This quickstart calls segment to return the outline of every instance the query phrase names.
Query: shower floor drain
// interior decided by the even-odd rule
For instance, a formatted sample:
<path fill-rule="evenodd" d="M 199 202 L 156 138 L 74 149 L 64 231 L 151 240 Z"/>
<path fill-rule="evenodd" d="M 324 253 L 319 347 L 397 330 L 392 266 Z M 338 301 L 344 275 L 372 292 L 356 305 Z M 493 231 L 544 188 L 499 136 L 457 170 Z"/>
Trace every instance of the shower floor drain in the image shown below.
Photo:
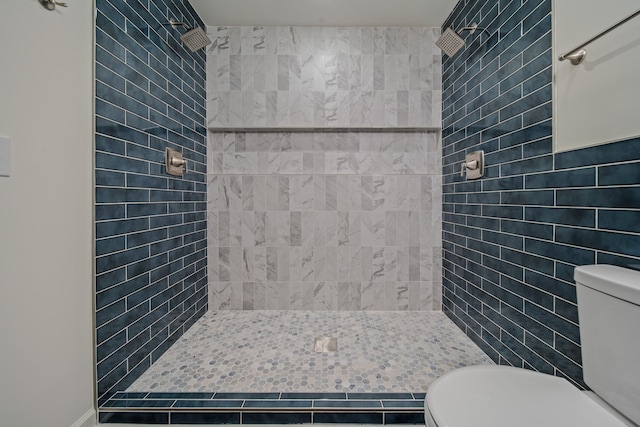
<path fill-rule="evenodd" d="M 314 351 L 318 353 L 322 353 L 333 352 L 337 351 L 337 338 L 333 337 L 316 337 L 314 341 Z"/>

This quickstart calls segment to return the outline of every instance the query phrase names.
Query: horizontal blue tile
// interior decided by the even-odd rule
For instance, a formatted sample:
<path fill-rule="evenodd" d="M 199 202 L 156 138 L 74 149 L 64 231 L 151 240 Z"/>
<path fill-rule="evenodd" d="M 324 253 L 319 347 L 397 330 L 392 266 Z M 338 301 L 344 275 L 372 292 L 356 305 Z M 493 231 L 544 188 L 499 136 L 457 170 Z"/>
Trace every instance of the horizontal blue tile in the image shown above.
<path fill-rule="evenodd" d="M 424 401 L 410 400 L 383 400 L 382 403 L 384 408 L 417 408 L 424 409 Z"/>
<path fill-rule="evenodd" d="M 638 160 L 637 147 L 640 142 L 640 138 L 633 139 L 576 150 L 560 153 L 555 156 L 555 165 L 556 169 L 564 169 L 576 167 L 595 165 L 602 165 L 609 163 L 632 161 Z"/>
<path fill-rule="evenodd" d="M 419 413 L 384 413 L 384 424 L 407 424 L 424 425 L 425 423 L 424 410 Z"/>
<path fill-rule="evenodd" d="M 315 424 L 328 423 L 337 423 L 360 424 L 383 424 L 383 413 L 374 413 L 364 412 L 362 413 L 315 413 L 313 416 L 313 421 Z"/>
<path fill-rule="evenodd" d="M 99 411 L 99 415 L 98 418 L 100 423 L 120 423 L 127 424 L 125 423 L 144 424 L 169 424 L 169 414 L 164 412 L 115 412 Z"/>
<path fill-rule="evenodd" d="M 592 207 L 619 208 L 631 208 L 640 209 L 640 187 L 622 187 L 618 188 L 603 188 L 583 189 L 557 190 L 556 195 L 556 205 L 561 206 Z"/>
<path fill-rule="evenodd" d="M 244 401 L 242 400 L 198 400 L 195 398 L 192 400 L 184 400 L 178 397 L 173 407 L 178 408 L 242 408 Z"/>
<path fill-rule="evenodd" d="M 571 241 L 570 237 L 559 237 L 559 230 L 579 230 L 577 229 L 570 229 L 562 227 L 556 227 L 556 243 L 547 242 L 534 239 L 525 239 L 525 250 L 528 252 L 562 261 L 585 265 L 592 264 L 596 261 L 594 251 L 563 245 L 559 243 L 569 243 L 573 245 L 578 243 Z M 568 233 L 564 236 L 568 236 L 571 233 Z M 590 246 L 578 245 L 585 247 Z"/>
<path fill-rule="evenodd" d="M 242 414 L 242 420 L 243 424 L 310 424 L 312 421 L 312 413 L 258 413 L 248 412 Z M 316 413 L 315 417 L 317 417 Z"/>
<path fill-rule="evenodd" d="M 622 210 L 610 210 L 600 209 L 598 212 L 598 228 L 602 229 L 636 233 L 640 233 L 640 211 Z"/>
<path fill-rule="evenodd" d="M 240 400 L 259 399 L 271 399 L 275 400 L 279 399 L 280 393 L 215 393 L 212 399 L 236 399 Z"/>
<path fill-rule="evenodd" d="M 211 399 L 214 393 L 187 392 L 152 392 L 145 396 L 149 399 L 171 399 L 190 400 L 205 399 L 203 400 Z"/>
<path fill-rule="evenodd" d="M 552 224 L 559 224 L 583 227 L 595 227 L 595 219 L 596 213 L 595 209 L 569 208 L 525 207 L 525 220 L 530 221 L 547 223 Z"/>
<path fill-rule="evenodd" d="M 281 408 L 285 407 L 296 408 L 312 408 L 313 404 L 312 400 L 274 400 L 263 399 L 259 400 L 246 400 L 243 408 Z"/>
<path fill-rule="evenodd" d="M 347 398 L 350 400 L 379 400 L 388 399 L 408 400 L 413 399 L 412 393 L 379 393 L 375 392 L 369 393 L 347 393 Z"/>
<path fill-rule="evenodd" d="M 328 400 L 321 401 L 314 401 L 314 408 L 382 408 L 380 401 L 368 400 L 338 400 L 334 401 Z"/>
<path fill-rule="evenodd" d="M 114 408 L 168 408 L 172 406 L 175 402 L 174 400 L 146 399 L 115 399 L 111 398 L 103 407 Z"/>
<path fill-rule="evenodd" d="M 150 394 L 147 392 L 116 392 L 113 396 L 114 399 L 141 399 L 146 397 Z"/>
<path fill-rule="evenodd" d="M 556 227 L 556 240 L 559 242 L 597 250 L 601 250 L 636 257 L 640 257 L 640 236 L 636 235 L 616 233 L 609 231 L 600 231 L 563 227 Z M 590 256 L 586 259 L 582 257 L 571 260 L 564 260 L 579 265 L 593 264 L 595 261 L 595 256 Z"/>
<path fill-rule="evenodd" d="M 640 162 L 633 163 L 598 167 L 598 186 L 621 185 L 627 185 L 640 184 Z"/>
<path fill-rule="evenodd" d="M 240 413 L 236 413 L 232 412 L 228 413 L 189 413 L 175 412 L 171 414 L 171 423 L 174 424 L 240 424 Z"/>
<path fill-rule="evenodd" d="M 525 178 L 525 185 L 526 189 L 545 188 L 587 187 L 587 186 L 595 186 L 595 168 L 587 168 L 583 169 L 578 169 L 569 171 L 555 172 L 527 175 Z"/>

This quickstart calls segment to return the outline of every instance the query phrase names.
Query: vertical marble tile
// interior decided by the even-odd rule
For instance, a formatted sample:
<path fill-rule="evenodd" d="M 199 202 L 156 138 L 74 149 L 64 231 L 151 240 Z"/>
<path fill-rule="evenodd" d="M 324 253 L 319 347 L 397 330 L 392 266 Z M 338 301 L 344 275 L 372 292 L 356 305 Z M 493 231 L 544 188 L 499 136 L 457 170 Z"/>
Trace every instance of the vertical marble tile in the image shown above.
<path fill-rule="evenodd" d="M 229 58 L 229 86 L 231 91 L 238 91 L 242 90 L 242 59 L 240 55 L 231 55 Z"/>
<path fill-rule="evenodd" d="M 384 92 L 384 122 L 385 126 L 393 127 L 398 125 L 398 92 L 388 90 Z"/>
<path fill-rule="evenodd" d="M 266 212 L 262 211 L 255 211 L 254 214 L 254 234 L 255 246 L 266 246 L 267 239 L 266 228 Z"/>
<path fill-rule="evenodd" d="M 267 279 L 268 283 L 278 280 L 278 247 L 266 247 L 266 267 Z"/>
<path fill-rule="evenodd" d="M 315 246 L 313 255 L 314 269 L 314 279 L 316 282 L 320 281 L 324 281 L 326 276 L 326 248 L 323 246 Z"/>
<path fill-rule="evenodd" d="M 325 252 L 325 279 L 334 282 L 337 280 L 338 270 L 337 251 L 331 248 L 327 248 Z"/>
<path fill-rule="evenodd" d="M 254 310 L 266 310 L 266 285 L 264 281 L 254 283 Z"/>
<path fill-rule="evenodd" d="M 279 281 L 284 282 L 288 282 L 290 279 L 290 248 L 287 246 L 277 248 L 277 276 Z M 287 302 L 288 304 L 288 297 Z"/>
<path fill-rule="evenodd" d="M 292 247 L 289 254 L 289 262 L 290 280 L 291 282 L 300 283 L 302 280 L 302 251 L 298 248 L 294 248 Z"/>
<path fill-rule="evenodd" d="M 420 281 L 420 247 L 409 247 L 409 281 Z"/>
<path fill-rule="evenodd" d="M 255 283 L 251 282 L 244 282 L 242 285 L 242 310 L 254 310 L 255 292 Z"/>
<path fill-rule="evenodd" d="M 360 58 L 360 70 L 361 74 L 360 83 L 360 92 L 368 92 L 374 90 L 374 55 L 362 55 Z"/>
<path fill-rule="evenodd" d="M 270 175 L 265 177 L 266 189 L 265 195 L 266 201 L 266 205 L 267 211 L 278 211 L 278 195 L 279 189 L 278 176 Z"/>
<path fill-rule="evenodd" d="M 373 53 L 376 55 L 384 55 L 386 46 L 385 28 L 381 27 L 373 27 Z"/>
<path fill-rule="evenodd" d="M 396 237 L 397 211 L 385 211 L 385 246 L 396 246 L 397 242 Z"/>
<path fill-rule="evenodd" d="M 374 290 L 374 281 L 362 281 L 361 284 L 361 296 L 360 309 L 364 311 L 370 311 L 375 309 L 374 304 L 374 297 L 375 299 Z"/>
<path fill-rule="evenodd" d="M 411 281 L 408 283 L 409 295 L 409 310 L 416 311 L 421 309 L 421 297 L 420 299 L 421 290 L 420 281 Z"/>
<path fill-rule="evenodd" d="M 404 281 L 400 281 L 398 282 L 394 282 L 396 286 L 396 308 L 401 311 L 405 311 L 409 310 L 409 286 L 408 282 Z"/>
<path fill-rule="evenodd" d="M 242 250 L 242 280 L 246 282 L 251 282 L 255 281 L 254 265 L 255 261 L 255 255 L 253 247 L 243 247 Z"/>
<path fill-rule="evenodd" d="M 301 256 L 301 273 L 303 282 L 313 282 L 315 277 L 314 268 L 315 268 L 314 259 L 314 246 L 302 246 L 300 250 Z"/>
<path fill-rule="evenodd" d="M 276 48 L 276 54 L 281 55 L 290 55 L 290 41 L 291 27 L 285 26 L 279 26 L 275 28 L 276 32 L 275 36 Z"/>
<path fill-rule="evenodd" d="M 276 246 L 282 247 L 286 247 L 290 246 L 290 227 L 291 229 L 290 220 L 290 212 L 285 211 L 283 212 L 277 212 L 277 239 Z"/>
<path fill-rule="evenodd" d="M 290 246 L 295 247 L 301 246 L 302 242 L 302 212 L 290 212 Z"/>
<path fill-rule="evenodd" d="M 397 246 L 396 272 L 398 281 L 409 281 L 409 248 L 405 246 Z"/>
<path fill-rule="evenodd" d="M 349 311 L 350 307 L 349 294 L 349 282 L 337 282 L 337 310 L 342 311 Z"/>
<path fill-rule="evenodd" d="M 349 262 L 350 270 L 349 274 L 351 282 L 359 282 L 363 280 L 362 254 L 362 248 L 360 245 L 356 246 L 354 245 L 349 247 Z"/>
<path fill-rule="evenodd" d="M 385 90 L 386 73 L 385 72 L 385 55 L 373 55 L 373 89 L 377 91 L 380 90 Z"/>
<path fill-rule="evenodd" d="M 242 212 L 241 219 L 242 222 L 241 227 L 242 231 L 241 238 L 241 246 L 246 247 L 253 247 L 256 241 L 255 234 L 255 226 L 254 222 L 255 218 L 255 212 L 248 212 L 244 211 L 246 212 Z"/>
<path fill-rule="evenodd" d="M 277 126 L 277 91 L 265 91 L 266 110 L 265 112 L 266 116 L 266 126 L 271 127 Z"/>
<path fill-rule="evenodd" d="M 314 222 L 314 246 L 318 247 L 322 247 L 326 245 L 326 213 L 323 211 L 316 211 L 313 216 Z"/>
<path fill-rule="evenodd" d="M 271 211 L 267 211 L 265 217 L 265 225 L 266 245 L 270 247 L 278 246 L 279 237 L 278 232 L 278 212 Z"/>

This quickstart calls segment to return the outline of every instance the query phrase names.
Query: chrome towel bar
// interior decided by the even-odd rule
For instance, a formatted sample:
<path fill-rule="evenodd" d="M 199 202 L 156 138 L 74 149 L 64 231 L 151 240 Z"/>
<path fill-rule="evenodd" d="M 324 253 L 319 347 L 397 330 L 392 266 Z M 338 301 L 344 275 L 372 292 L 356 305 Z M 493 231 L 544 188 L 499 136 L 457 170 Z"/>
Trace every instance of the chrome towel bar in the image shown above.
<path fill-rule="evenodd" d="M 639 15 L 640 15 L 640 9 L 622 20 L 605 30 L 595 36 L 577 47 L 564 54 L 560 55 L 558 59 L 561 61 L 567 59 L 574 65 L 578 65 L 584 60 L 586 56 L 586 52 L 583 48 L 605 35 Z"/>

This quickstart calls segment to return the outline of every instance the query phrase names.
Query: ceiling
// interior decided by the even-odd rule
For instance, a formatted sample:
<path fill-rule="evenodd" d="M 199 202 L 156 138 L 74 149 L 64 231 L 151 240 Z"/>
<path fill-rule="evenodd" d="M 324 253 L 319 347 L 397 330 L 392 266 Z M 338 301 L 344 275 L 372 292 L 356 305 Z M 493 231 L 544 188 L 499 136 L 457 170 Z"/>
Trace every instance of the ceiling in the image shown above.
<path fill-rule="evenodd" d="M 408 26 L 440 27 L 459 0 L 189 0 L 207 26 L 250 26 L 254 25 L 267 26 Z"/>

